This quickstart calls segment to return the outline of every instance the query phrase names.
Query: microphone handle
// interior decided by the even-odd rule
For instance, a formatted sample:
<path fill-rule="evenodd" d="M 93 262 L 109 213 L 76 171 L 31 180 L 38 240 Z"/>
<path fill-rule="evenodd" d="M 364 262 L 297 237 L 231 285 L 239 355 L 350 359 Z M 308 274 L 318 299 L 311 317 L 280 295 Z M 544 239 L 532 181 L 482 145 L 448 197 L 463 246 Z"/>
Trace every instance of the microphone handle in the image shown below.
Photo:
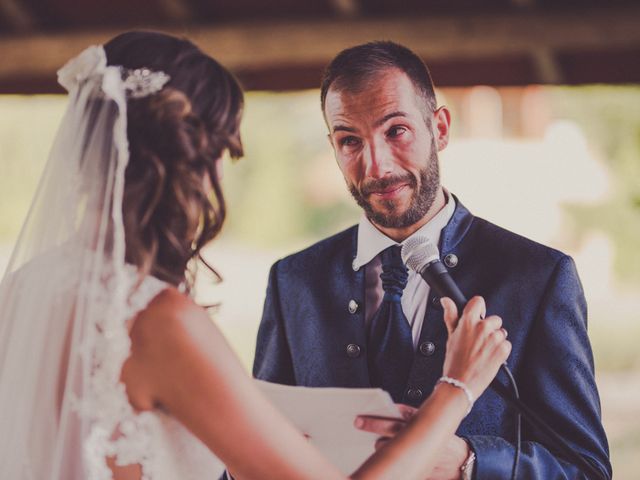
<path fill-rule="evenodd" d="M 461 316 L 465 306 L 468 301 L 448 272 L 446 268 L 441 261 L 437 260 L 425 266 L 420 273 L 423 278 L 440 297 L 450 297 L 456 305 L 458 310 L 458 315 Z"/>

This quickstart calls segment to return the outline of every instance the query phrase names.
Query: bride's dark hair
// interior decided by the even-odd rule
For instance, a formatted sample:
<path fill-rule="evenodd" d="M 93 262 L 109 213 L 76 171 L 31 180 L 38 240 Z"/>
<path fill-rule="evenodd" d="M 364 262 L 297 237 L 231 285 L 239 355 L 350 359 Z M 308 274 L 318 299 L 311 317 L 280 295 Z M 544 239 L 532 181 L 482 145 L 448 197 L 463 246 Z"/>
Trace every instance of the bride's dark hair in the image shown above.
<path fill-rule="evenodd" d="M 239 127 L 243 106 L 243 93 L 236 79 L 224 67 L 186 40 L 155 32 L 128 32 L 114 38 L 104 45 L 109 65 L 118 65 L 129 69 L 146 68 L 168 74 L 171 79 L 159 93 L 144 98 L 128 100 L 128 135 L 130 158 L 126 172 L 123 205 L 127 262 L 137 265 L 142 276 L 149 273 L 174 285 L 185 283 L 188 289 L 193 279 L 187 277 L 188 261 L 199 255 L 200 249 L 220 231 L 225 217 L 225 202 L 216 169 L 216 162 L 227 150 L 234 159 L 243 155 Z M 213 197 L 208 194 L 207 179 L 210 183 Z"/>

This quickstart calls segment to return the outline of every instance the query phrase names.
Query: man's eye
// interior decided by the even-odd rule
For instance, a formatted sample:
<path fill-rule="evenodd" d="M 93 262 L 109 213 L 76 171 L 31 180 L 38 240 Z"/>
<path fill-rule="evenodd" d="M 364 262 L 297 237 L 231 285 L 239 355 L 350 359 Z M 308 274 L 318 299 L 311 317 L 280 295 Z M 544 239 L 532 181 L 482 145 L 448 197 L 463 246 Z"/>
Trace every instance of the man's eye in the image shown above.
<path fill-rule="evenodd" d="M 355 146 L 359 144 L 359 140 L 357 137 L 351 136 L 348 136 L 344 137 L 339 140 L 339 144 L 342 146 Z"/>
<path fill-rule="evenodd" d="M 388 130 L 387 135 L 392 138 L 401 136 L 406 130 L 406 128 L 401 126 L 393 126 Z"/>

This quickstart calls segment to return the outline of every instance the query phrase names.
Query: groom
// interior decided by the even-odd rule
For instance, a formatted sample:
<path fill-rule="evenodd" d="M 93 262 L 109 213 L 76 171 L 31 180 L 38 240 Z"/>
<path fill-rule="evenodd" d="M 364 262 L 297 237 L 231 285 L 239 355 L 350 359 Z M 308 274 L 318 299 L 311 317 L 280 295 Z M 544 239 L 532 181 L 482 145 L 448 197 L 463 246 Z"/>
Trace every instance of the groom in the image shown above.
<path fill-rule="evenodd" d="M 484 296 L 490 314 L 501 315 L 514 349 L 508 362 L 519 386 L 522 400 L 559 431 L 575 450 L 588 457 L 608 478 L 611 474 L 607 442 L 601 423 L 599 400 L 594 378 L 593 359 L 586 331 L 586 304 L 573 261 L 563 253 L 525 239 L 477 217 L 440 184 L 438 153 L 448 145 L 450 114 L 446 107 L 437 107 L 432 81 L 425 65 L 412 51 L 391 42 L 374 42 L 342 51 L 326 69 L 321 90 L 321 103 L 335 157 L 351 193 L 364 212 L 359 224 L 275 263 L 271 270 L 263 316 L 257 339 L 254 376 L 267 381 L 301 386 L 380 387 L 390 391 L 395 401 L 417 407 L 429 396 L 442 372 L 447 335 L 439 299 L 416 273 L 405 271 L 393 247 L 416 234 L 426 236 L 435 245 L 455 281 L 467 296 Z M 514 414 L 494 392 L 487 390 L 444 448 L 432 478 L 509 479 L 514 455 Z M 520 473 L 524 479 L 584 478 L 577 468 L 548 447 L 542 437 L 524 425 Z M 376 334 L 388 298 L 401 305 L 388 320 L 387 336 Z M 384 425 L 373 423 L 368 428 L 383 433 Z"/>

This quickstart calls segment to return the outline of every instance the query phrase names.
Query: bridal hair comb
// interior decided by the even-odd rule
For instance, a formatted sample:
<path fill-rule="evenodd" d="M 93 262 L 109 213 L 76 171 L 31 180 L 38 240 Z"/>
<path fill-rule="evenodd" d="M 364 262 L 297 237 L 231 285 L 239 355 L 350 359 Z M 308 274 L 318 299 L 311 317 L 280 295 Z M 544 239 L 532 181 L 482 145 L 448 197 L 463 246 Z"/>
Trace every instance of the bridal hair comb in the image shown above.
<path fill-rule="evenodd" d="M 112 89 L 112 95 L 117 89 L 122 89 L 128 98 L 141 98 L 154 94 L 161 90 L 170 79 L 169 75 L 161 71 L 154 71 L 145 67 L 130 69 L 117 66 L 107 66 L 107 59 L 103 46 L 98 45 L 89 47 L 77 56 L 69 61 L 58 72 L 58 82 L 69 91 L 86 81 L 93 78 L 102 83 L 102 89 Z M 121 81 L 116 81 L 119 75 Z"/>
<path fill-rule="evenodd" d="M 131 98 L 142 98 L 153 94 L 161 90 L 171 77 L 162 71 L 153 71 L 147 68 L 140 68 L 136 69 L 122 69 L 123 83 L 127 96 Z"/>

